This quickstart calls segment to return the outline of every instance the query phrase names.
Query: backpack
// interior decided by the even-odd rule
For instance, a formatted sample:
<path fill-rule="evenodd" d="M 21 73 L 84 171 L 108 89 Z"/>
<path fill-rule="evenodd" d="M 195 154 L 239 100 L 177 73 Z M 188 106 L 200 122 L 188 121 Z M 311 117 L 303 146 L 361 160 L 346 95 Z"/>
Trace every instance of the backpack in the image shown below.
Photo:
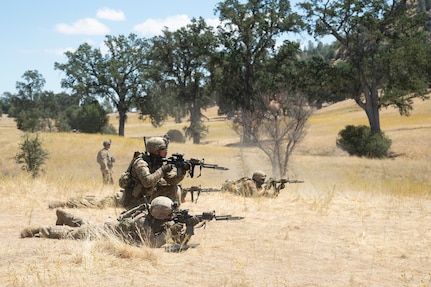
<path fill-rule="evenodd" d="M 222 184 L 221 190 L 237 194 L 242 194 L 241 189 L 242 191 L 242 184 L 246 181 L 250 179 L 251 178 L 245 177 L 244 177 L 237 180 L 226 180 L 225 183 Z"/>
<path fill-rule="evenodd" d="M 96 162 L 99 164 L 101 164 L 101 162 L 103 162 L 101 154 L 101 149 L 97 154 L 96 158 Z"/>
<path fill-rule="evenodd" d="M 133 156 L 133 158 L 128 167 L 128 169 L 121 174 L 119 180 L 119 184 L 120 188 L 124 189 L 123 193 L 122 202 L 121 202 L 124 207 L 126 207 L 129 203 L 132 196 L 133 189 L 138 181 L 137 179 L 132 176 L 131 172 L 133 165 L 137 159 L 141 158 L 142 156 L 141 152 L 136 151 Z"/>
<path fill-rule="evenodd" d="M 121 174 L 119 180 L 119 184 L 120 188 L 124 189 L 128 188 L 127 187 L 131 182 L 131 174 L 129 170 L 127 170 Z"/>
<path fill-rule="evenodd" d="M 127 170 L 122 173 L 121 174 L 119 178 L 119 184 L 120 188 L 126 189 L 131 183 L 134 179 L 132 175 L 131 176 L 131 171 L 134 163 L 138 158 L 142 157 L 142 154 L 140 152 L 136 151 L 135 151 L 132 159 L 127 169 Z"/>

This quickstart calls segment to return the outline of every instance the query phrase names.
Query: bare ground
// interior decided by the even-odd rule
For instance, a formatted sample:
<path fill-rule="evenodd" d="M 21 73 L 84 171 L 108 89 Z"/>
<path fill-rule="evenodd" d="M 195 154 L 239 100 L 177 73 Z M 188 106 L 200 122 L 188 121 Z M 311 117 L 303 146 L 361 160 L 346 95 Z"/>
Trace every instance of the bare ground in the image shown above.
<path fill-rule="evenodd" d="M 211 221 L 203 228 L 197 229 L 192 241 L 201 245 L 178 254 L 168 253 L 162 249 L 134 248 L 126 255 L 117 248 L 108 245 L 102 241 L 84 241 L 56 240 L 33 238 L 19 239 L 19 233 L 23 227 L 30 224 L 51 225 L 55 222 L 55 211 L 46 208 L 47 202 L 42 201 L 32 209 L 12 208 L 12 212 L 2 212 L 0 240 L 2 248 L 1 254 L 0 281 L 2 286 L 160 286 L 172 285 L 207 286 L 431 286 L 431 231 L 429 227 L 431 220 L 431 202 L 430 198 L 398 197 L 386 195 L 344 191 L 317 191 L 312 188 L 312 182 L 301 185 L 291 185 L 276 199 L 246 199 L 223 193 L 201 194 L 197 204 L 188 202 L 184 205 L 192 214 L 204 212 L 210 207 L 220 214 L 232 214 L 246 217 L 241 221 Z M 115 216 L 120 210 L 109 208 L 100 210 L 90 209 L 75 209 L 69 211 L 101 223 L 110 216 Z M 2 211 L 8 210 L 12 200 L 1 200 Z"/>
<path fill-rule="evenodd" d="M 168 253 L 161 249 L 131 247 L 113 240 L 80 241 L 31 238 L 19 239 L 20 230 L 29 225 L 51 225 L 55 223 L 55 211 L 47 208 L 49 200 L 57 199 L 55 192 L 63 188 L 41 180 L 30 182 L 0 178 L 0 207 L 1 211 L 0 232 L 0 286 L 7 286 L 243 286 L 377 286 L 431 286 L 431 201 L 429 180 L 424 182 L 424 193 L 412 194 L 396 192 L 390 193 L 383 185 L 405 183 L 405 179 L 415 181 L 418 172 L 430 174 L 430 165 L 421 160 L 423 145 L 429 145 L 427 140 L 413 138 L 407 145 L 394 142 L 399 152 L 409 150 L 409 158 L 377 161 L 350 158 L 324 142 L 319 136 L 320 127 L 311 128 L 311 134 L 292 161 L 291 176 L 306 181 L 302 184 L 289 184 L 276 199 L 258 198 L 243 198 L 223 193 L 202 193 L 197 203 L 186 202 L 182 207 L 194 214 L 214 209 L 218 215 L 229 214 L 246 217 L 241 221 L 211 221 L 203 228 L 196 229 L 191 243 L 199 243 L 198 247 L 179 253 Z M 242 150 L 239 154 L 228 148 L 223 156 L 210 158 L 208 162 L 224 163 L 231 168 L 230 177 L 235 178 L 251 171 L 261 159 L 259 154 L 252 150 Z M 68 209 L 75 214 L 102 223 L 109 217 L 116 218 L 121 210 L 114 208 L 100 209 Z M 202 178 L 187 181 L 215 187 L 226 178 L 226 174 L 214 171 L 204 171 Z M 391 139 L 403 134 L 395 126 L 391 131 Z M 110 194 L 113 190 L 103 189 L 100 194 Z M 261 170 L 269 167 L 259 164 Z M 309 147 L 316 146 L 316 151 Z"/>

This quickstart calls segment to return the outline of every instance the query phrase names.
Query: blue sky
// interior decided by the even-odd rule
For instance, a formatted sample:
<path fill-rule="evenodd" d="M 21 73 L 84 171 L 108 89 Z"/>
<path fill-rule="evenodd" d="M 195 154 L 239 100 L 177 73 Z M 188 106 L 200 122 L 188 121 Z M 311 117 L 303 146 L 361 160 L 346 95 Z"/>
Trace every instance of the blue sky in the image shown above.
<path fill-rule="evenodd" d="M 214 10 L 219 0 L 160 0 L 156 1 L 136 0 L 77 0 L 73 1 L 47 0 L 34 1 L 30 0 L 16 0 L 12 1 L 2 1 L 0 7 L 0 30 L 3 41 L 0 47 L 0 95 L 6 92 L 16 93 L 16 81 L 23 81 L 22 76 L 26 70 L 36 70 L 45 78 L 46 82 L 44 89 L 56 92 L 61 92 L 60 80 L 65 76 L 59 71 L 54 69 L 54 62 L 65 63 L 68 59 L 62 54 L 66 51 L 75 51 L 82 43 L 88 43 L 93 47 L 101 47 L 106 35 L 119 36 L 134 33 L 141 37 L 151 37 L 157 34 L 166 26 L 173 31 L 188 24 L 191 18 L 203 17 L 211 25 L 215 26 L 218 16 L 214 14 Z M 299 34 L 294 40 L 300 39 Z"/>

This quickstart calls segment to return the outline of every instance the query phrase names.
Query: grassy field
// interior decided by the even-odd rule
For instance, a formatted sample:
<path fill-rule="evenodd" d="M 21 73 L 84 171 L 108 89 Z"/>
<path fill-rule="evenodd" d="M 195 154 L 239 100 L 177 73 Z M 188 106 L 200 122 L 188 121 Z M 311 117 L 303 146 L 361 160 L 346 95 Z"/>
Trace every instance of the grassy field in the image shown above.
<path fill-rule="evenodd" d="M 0 169 L 1 247 L 0 286 L 7 286 L 190 286 L 431 286 L 431 102 L 416 101 L 411 117 L 401 117 L 392 109 L 383 110 L 381 114 L 382 129 L 393 142 L 391 151 L 399 156 L 390 159 L 374 160 L 350 157 L 334 145 L 337 133 L 347 125 L 367 124 L 365 113 L 350 100 L 323 108 L 310 118 L 305 140 L 300 144 L 292 157 L 288 173 L 290 178 L 304 180 L 305 184 L 289 184 L 276 199 L 256 198 L 243 198 L 223 193 L 202 193 L 197 204 L 187 201 L 183 206 L 193 214 L 214 209 L 218 215 L 229 214 L 245 216 L 245 220 L 232 222 L 211 221 L 204 228 L 196 229 L 192 242 L 199 243 L 198 247 L 178 254 L 166 252 L 162 249 L 136 248 L 114 240 L 83 241 L 19 238 L 20 231 L 26 226 L 53 225 L 55 221 L 55 210 L 48 209 L 48 203 L 53 200 L 65 200 L 72 196 L 85 195 L 109 196 L 118 190 L 118 186 L 104 186 L 95 156 L 105 139 L 112 139 L 111 151 L 117 160 L 114 169 L 116 178 L 127 167 L 134 151 L 144 149 L 143 136 L 162 135 L 171 129 L 181 129 L 187 123 L 177 124 L 168 121 L 162 128 L 153 128 L 149 122 L 139 120 L 137 114 L 130 114 L 125 129 L 125 137 L 68 133 L 44 133 L 39 136 L 50 155 L 43 176 L 31 180 L 12 159 L 18 150 L 22 135 L 11 118 L 0 118 Z M 209 109 L 205 113 L 208 117 L 209 134 L 200 145 L 172 143 L 168 153 L 184 153 L 185 158 L 202 158 L 206 162 L 228 167 L 230 171 L 202 170 L 202 176 L 184 179 L 183 186 L 198 185 L 205 187 L 219 187 L 225 180 L 251 175 L 254 170 L 271 171 L 269 162 L 258 149 L 237 146 L 239 138 L 230 128 L 230 122 L 216 116 L 216 109 Z M 116 218 L 122 210 L 118 208 L 68 210 L 97 224 L 109 218 Z M 115 127 L 119 123 L 114 113 L 109 119 Z"/>

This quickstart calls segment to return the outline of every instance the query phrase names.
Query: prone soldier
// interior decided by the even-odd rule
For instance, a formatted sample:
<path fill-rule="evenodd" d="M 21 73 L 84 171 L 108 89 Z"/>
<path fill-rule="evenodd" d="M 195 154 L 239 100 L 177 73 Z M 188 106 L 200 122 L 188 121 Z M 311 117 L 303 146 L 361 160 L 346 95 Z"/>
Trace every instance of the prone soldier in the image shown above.
<path fill-rule="evenodd" d="M 57 220 L 55 226 L 48 226 L 28 227 L 22 230 L 20 234 L 21 238 L 34 237 L 58 239 L 93 240 L 113 236 L 119 238 L 128 244 L 139 245 L 144 244 L 148 246 L 157 248 L 165 246 L 165 250 L 171 252 L 176 252 L 188 249 L 192 245 L 188 244 L 189 241 L 194 234 L 194 229 L 199 223 L 211 220 L 240 220 L 244 217 L 227 215 L 219 216 L 215 215 L 215 211 L 205 212 L 200 215 L 190 215 L 187 210 L 178 210 L 178 204 L 167 197 L 161 196 L 156 198 L 149 204 L 146 202 L 129 210 L 124 211 L 115 222 L 110 220 L 102 224 L 95 224 L 65 211 L 62 209 L 56 209 Z"/>
<path fill-rule="evenodd" d="M 282 189 L 284 189 L 286 183 L 303 183 L 303 181 L 297 180 L 282 179 L 278 180 L 271 178 L 266 182 L 266 174 L 262 171 L 255 171 L 252 176 L 252 178 L 244 177 L 240 179 L 235 181 L 231 180 L 227 180 L 222 186 L 222 190 L 246 197 L 258 196 L 273 197 L 277 197 Z"/>

